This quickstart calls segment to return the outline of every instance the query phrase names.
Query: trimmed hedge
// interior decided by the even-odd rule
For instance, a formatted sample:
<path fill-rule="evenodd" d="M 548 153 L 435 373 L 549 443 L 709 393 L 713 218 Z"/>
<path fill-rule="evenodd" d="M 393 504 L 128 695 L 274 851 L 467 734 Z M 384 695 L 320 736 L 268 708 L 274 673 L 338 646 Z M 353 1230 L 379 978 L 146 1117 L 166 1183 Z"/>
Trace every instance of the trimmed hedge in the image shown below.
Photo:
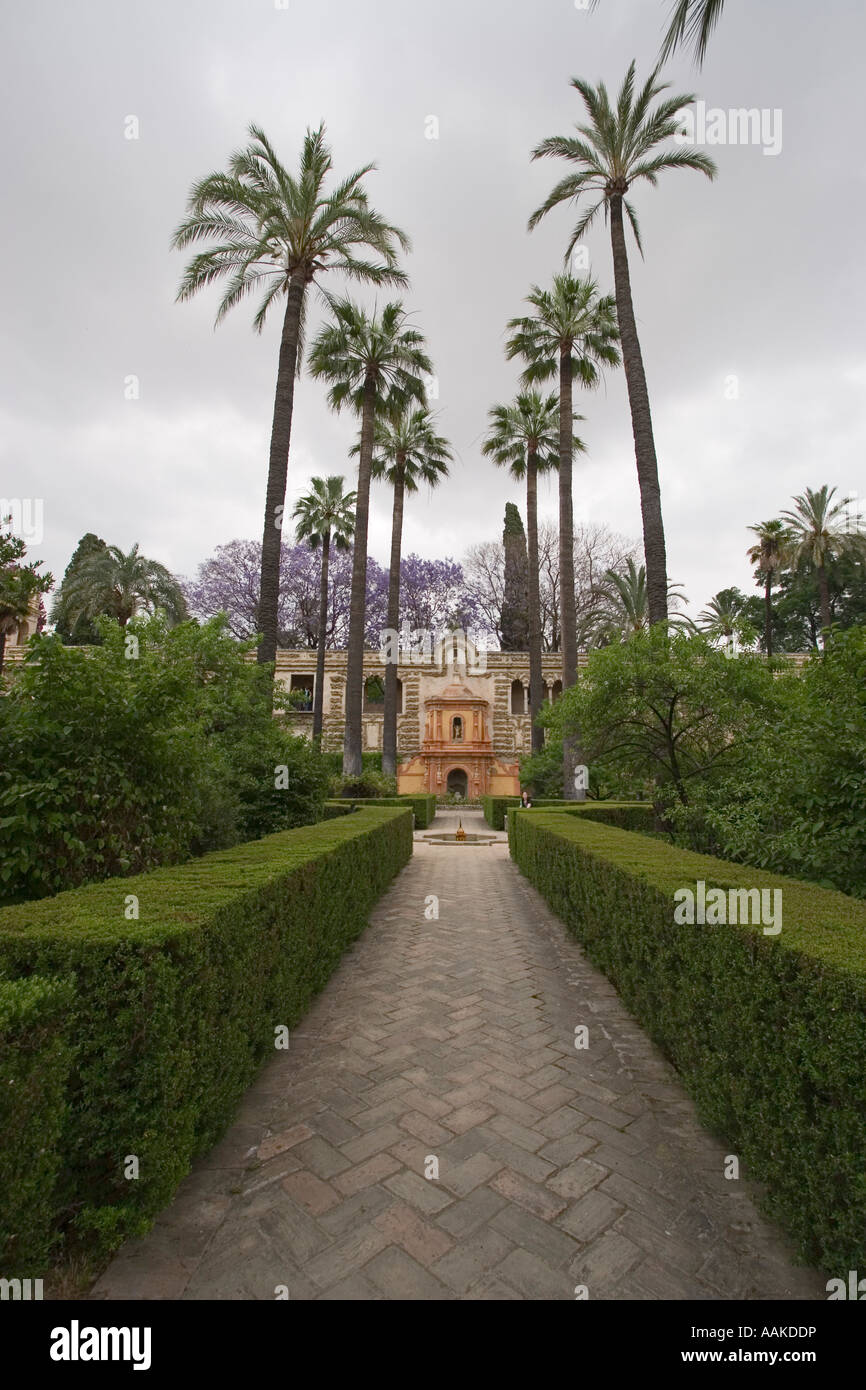
<path fill-rule="evenodd" d="M 322 813 L 322 820 L 330 820 L 339 818 L 353 813 L 357 808 L 355 804 L 346 802 L 332 801 L 324 802 Z"/>
<path fill-rule="evenodd" d="M 74 999 L 71 980 L 32 978 L 0 981 L 0 1270 L 5 1277 L 36 1277 L 49 1258 L 57 1215 L 56 1184 L 61 1161 L 60 1138 L 65 1123 L 67 1081 L 73 1053 L 67 1037 L 67 1017 Z"/>
<path fill-rule="evenodd" d="M 391 798 L 360 799 L 348 798 L 342 799 L 342 804 L 347 804 L 349 811 L 354 807 L 397 807 L 413 809 L 416 829 L 425 829 L 429 827 L 436 815 L 436 796 L 431 794 L 407 795 Z M 341 800 L 332 798 L 327 805 L 336 806 L 341 804 Z"/>
<path fill-rule="evenodd" d="M 68 1027 L 79 1048 L 60 1145 L 62 1167 L 58 1187 L 61 1224 L 88 1248 L 107 1253 L 127 1236 L 142 1234 L 171 1197 L 196 1156 L 207 1151 L 221 1135 L 264 1058 L 273 1054 L 279 1026 L 295 1026 L 350 944 L 364 931 L 370 909 L 412 854 L 412 822 L 407 810 L 376 809 L 294 830 L 142 876 L 112 880 L 0 911 L 0 970 L 12 976 L 61 974 L 77 981 Z M 126 1176 L 131 1156 L 138 1158 L 138 1177 Z"/>
<path fill-rule="evenodd" d="M 626 1004 L 673 1061 L 707 1125 L 720 1135 L 766 1189 L 763 1201 L 769 1214 L 788 1230 L 803 1257 L 837 1276 L 866 1264 L 866 905 L 841 893 L 679 849 L 660 841 L 574 816 L 511 814 L 511 850 L 515 861 L 615 985 Z M 673 893 L 701 880 L 710 888 L 782 889 L 782 932 L 767 937 L 760 926 L 675 925 Z"/>
<path fill-rule="evenodd" d="M 554 809 L 564 811 L 569 811 L 618 824 L 627 829 L 652 829 L 653 813 L 651 803 L 607 802 L 592 800 L 580 802 L 545 799 L 533 799 L 532 810 Z M 499 831 L 506 829 L 506 815 L 512 809 L 520 809 L 520 798 L 487 796 L 480 799 L 486 823 L 493 829 Z M 634 812 L 633 823 L 625 824 Z"/>

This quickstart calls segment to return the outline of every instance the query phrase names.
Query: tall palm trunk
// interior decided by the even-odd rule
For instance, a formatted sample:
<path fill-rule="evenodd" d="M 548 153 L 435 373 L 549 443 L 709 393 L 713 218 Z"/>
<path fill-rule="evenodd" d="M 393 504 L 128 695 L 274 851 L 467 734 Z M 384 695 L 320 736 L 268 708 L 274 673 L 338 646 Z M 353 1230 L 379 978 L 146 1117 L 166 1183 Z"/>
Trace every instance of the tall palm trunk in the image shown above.
<path fill-rule="evenodd" d="M 376 389 L 374 379 L 368 375 L 364 388 L 354 535 L 354 548 L 347 669 L 343 775 L 348 780 L 360 778 L 363 770 L 362 741 L 367 554 L 371 468 L 374 444 Z"/>
<path fill-rule="evenodd" d="M 648 391 L 633 309 L 628 261 L 623 221 L 623 195 L 613 195 L 610 200 L 610 220 L 617 312 L 632 422 L 641 503 L 650 624 L 664 621 L 668 615 L 666 551 L 658 472 Z"/>
<path fill-rule="evenodd" d="M 825 564 L 820 564 L 817 569 L 817 574 L 819 585 L 820 603 L 822 624 L 822 628 L 829 629 L 832 622 L 832 617 L 830 607 L 829 584 Z"/>
<path fill-rule="evenodd" d="M 322 536 L 322 551 L 319 620 L 316 675 L 314 701 L 313 740 L 315 746 L 321 747 L 323 728 L 323 701 L 328 609 L 328 586 L 331 534 L 327 529 Z"/>
<path fill-rule="evenodd" d="M 772 607 L 771 596 L 773 576 L 773 571 L 768 569 L 766 573 L 765 586 L 765 644 L 768 660 L 772 657 Z"/>
<path fill-rule="evenodd" d="M 544 730 L 535 726 L 543 704 L 542 655 L 537 504 L 537 452 L 534 446 L 529 447 L 527 461 L 527 535 L 528 557 L 529 628 L 531 747 L 533 753 L 540 752 L 544 746 Z"/>
<path fill-rule="evenodd" d="M 398 459 L 394 488 L 391 554 L 390 562 L 387 625 L 391 633 L 397 632 L 399 625 L 400 576 L 404 498 L 405 491 L 402 460 Z M 396 776 L 397 760 L 397 701 L 398 667 L 396 662 L 388 662 L 385 673 L 383 753 L 382 771 L 387 776 Z"/>
<path fill-rule="evenodd" d="M 294 274 L 291 280 L 287 300 L 280 351 L 271 439 L 262 547 L 260 591 L 258 622 L 261 638 L 256 659 L 263 664 L 275 662 L 277 653 L 282 511 L 285 503 L 301 315 L 306 284 L 302 274 Z"/>
<path fill-rule="evenodd" d="M 560 349 L 560 387 L 559 498 L 560 502 L 559 543 L 562 671 L 563 691 L 577 683 L 576 604 L 574 570 L 574 532 L 572 478 L 573 440 L 573 376 L 572 347 L 570 343 Z M 575 769 L 583 763 L 578 737 L 566 735 L 563 742 L 563 796 L 565 800 L 586 800 L 586 791 L 576 784 Z"/>

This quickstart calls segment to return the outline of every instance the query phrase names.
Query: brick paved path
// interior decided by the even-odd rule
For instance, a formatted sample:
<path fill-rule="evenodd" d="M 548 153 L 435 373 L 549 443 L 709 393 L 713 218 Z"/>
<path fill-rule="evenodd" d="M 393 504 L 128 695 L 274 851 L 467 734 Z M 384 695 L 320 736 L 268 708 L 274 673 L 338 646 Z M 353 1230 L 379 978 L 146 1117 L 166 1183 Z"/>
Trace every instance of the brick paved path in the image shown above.
<path fill-rule="evenodd" d="M 827 1298 L 820 1276 L 793 1265 L 779 1235 L 756 1214 L 744 1182 L 723 1179 L 725 1150 L 702 1130 L 674 1073 L 511 862 L 502 837 L 491 847 L 415 845 L 415 857 L 373 915 L 370 929 L 349 953 L 284 1052 L 267 1065 L 244 1101 L 231 1132 L 191 1175 L 147 1239 L 126 1245 L 90 1294 L 96 1299 L 273 1299 L 284 1285 L 291 1299 L 574 1299 L 576 1286 L 585 1285 L 590 1299 Z M 573 1037 L 579 1024 L 589 1028 L 589 1049 L 577 1052 Z M 429 896 L 439 898 L 439 920 L 424 918 Z M 439 1159 L 438 1181 L 424 1177 L 429 1157 Z M 467 814 L 467 829 L 485 830 L 477 815 Z"/>

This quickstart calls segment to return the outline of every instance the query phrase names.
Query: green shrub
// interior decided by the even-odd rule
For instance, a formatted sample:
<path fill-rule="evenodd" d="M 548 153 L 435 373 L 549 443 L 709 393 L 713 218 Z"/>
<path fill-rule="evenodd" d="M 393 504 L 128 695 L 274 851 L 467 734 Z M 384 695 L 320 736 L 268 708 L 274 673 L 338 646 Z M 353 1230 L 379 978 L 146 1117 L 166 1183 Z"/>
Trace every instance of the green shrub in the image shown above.
<path fill-rule="evenodd" d="M 712 849 L 728 858 L 799 877 L 866 898 L 866 628 L 854 628 L 832 634 L 823 652 L 812 657 L 801 672 L 789 671 L 777 675 L 774 685 L 778 703 L 737 766 L 720 783 L 698 788 L 689 806 L 672 813 L 678 832 L 689 847 Z"/>
<path fill-rule="evenodd" d="M 66 1118 L 67 1079 L 74 1051 L 67 1040 L 67 1017 L 73 1002 L 72 982 L 32 976 L 24 979 L 0 980 L 0 1269 L 4 1277 L 36 1277 L 49 1258 L 57 1222 L 57 1179 L 62 1159 L 60 1140 Z"/>
<path fill-rule="evenodd" d="M 250 645 L 233 641 L 220 618 L 201 627 L 191 622 L 169 630 L 158 618 L 133 622 L 126 628 L 102 619 L 104 644 L 96 650 L 65 646 L 53 636 L 38 639 L 0 701 L 0 901 L 39 897 L 90 882 L 178 862 L 192 855 L 318 820 L 325 793 L 326 769 L 306 740 L 292 737 L 271 714 L 269 672 L 244 658 Z"/>
<path fill-rule="evenodd" d="M 415 825 L 417 829 L 427 829 L 435 817 L 437 804 L 435 795 L 429 794 L 407 795 L 390 798 L 378 798 L 371 800 L 356 797 L 346 798 L 350 803 L 350 807 L 376 806 L 381 807 L 401 807 L 413 810 L 415 817 Z M 328 804 L 332 806 L 338 803 L 332 800 Z"/>
<path fill-rule="evenodd" d="M 554 809 L 573 812 L 618 825 L 625 829 L 651 830 L 653 822 L 653 808 L 647 803 L 635 802 L 624 803 L 589 800 L 582 802 L 540 799 L 532 802 L 532 811 Z M 506 828 L 506 815 L 512 809 L 520 809 L 520 799 L 515 797 L 488 797 L 481 798 L 482 808 L 486 822 L 492 829 L 500 831 Z"/>
<path fill-rule="evenodd" d="M 837 1275 L 866 1262 L 866 904 L 842 894 L 693 853 L 572 814 L 509 814 L 513 858 L 616 987 L 624 1002 L 676 1065 L 704 1120 L 741 1159 L 747 1171 L 765 1186 L 767 1212 L 788 1230 L 804 1258 Z M 765 936 L 760 926 L 680 926 L 674 922 L 674 892 L 702 880 L 711 888 L 781 888 L 784 922 L 779 936 Z"/>
<path fill-rule="evenodd" d="M 364 930 L 371 907 L 412 854 L 411 816 L 394 809 L 368 809 L 355 815 L 288 832 L 139 877 L 115 880 L 0 910 L 0 970 L 13 977 L 34 973 L 72 976 L 77 984 L 68 1023 L 78 1051 L 60 1149 L 62 1165 L 58 1189 L 64 1224 L 87 1249 L 111 1250 L 127 1235 L 141 1234 L 170 1199 L 194 1157 L 206 1151 L 222 1133 L 263 1058 L 274 1053 L 276 1028 L 296 1025 L 348 946 Z M 129 1155 L 139 1158 L 139 1178 L 127 1181 L 123 1170 Z"/>

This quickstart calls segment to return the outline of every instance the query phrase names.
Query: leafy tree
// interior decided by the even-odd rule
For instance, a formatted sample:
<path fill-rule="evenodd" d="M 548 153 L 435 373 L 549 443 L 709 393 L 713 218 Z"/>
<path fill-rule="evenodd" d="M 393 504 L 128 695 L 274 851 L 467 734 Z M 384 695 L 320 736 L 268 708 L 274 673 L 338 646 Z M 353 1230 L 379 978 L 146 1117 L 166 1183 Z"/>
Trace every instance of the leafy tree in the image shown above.
<path fill-rule="evenodd" d="M 629 640 L 591 653 L 579 685 L 566 692 L 549 716 L 551 727 L 561 736 L 579 727 L 588 765 L 602 775 L 623 777 L 634 783 L 652 782 L 659 809 L 675 803 L 688 807 L 695 793 L 741 761 L 763 713 L 773 700 L 773 678 L 765 663 L 749 655 L 730 660 L 701 634 L 669 633 L 663 624 L 636 634 Z"/>
<path fill-rule="evenodd" d="M 6 645 L 9 634 L 15 631 L 33 610 L 34 602 L 41 603 L 41 595 L 50 589 L 54 582 L 51 573 L 40 575 L 41 560 L 25 565 L 21 563 L 28 549 L 23 539 L 2 528 L 11 524 L 9 520 L 0 517 L 0 673 L 2 671 Z"/>
<path fill-rule="evenodd" d="M 405 496 L 418 491 L 422 483 L 433 489 L 448 473 L 448 462 L 453 456 L 447 441 L 436 432 L 432 415 L 426 407 L 405 405 L 391 417 L 384 416 L 378 421 L 371 470 L 373 478 L 387 479 L 393 490 L 392 531 L 387 620 L 388 630 L 397 632 L 400 621 L 401 555 Z M 387 662 L 384 687 L 383 772 L 386 777 L 396 776 L 397 760 L 397 663 Z"/>
<path fill-rule="evenodd" d="M 317 747 L 321 745 L 323 725 L 323 692 L 328 619 L 328 583 L 331 546 L 340 551 L 349 551 L 354 531 L 354 508 L 356 497 L 354 493 L 345 494 L 343 476 L 331 476 L 324 480 L 316 477 L 311 480 L 311 491 L 298 501 L 293 514 L 296 525 L 296 537 L 299 543 L 306 542 L 314 551 L 321 546 L 322 552 L 317 650 L 317 666 L 313 712 L 313 742 Z"/>
<path fill-rule="evenodd" d="M 725 857 L 866 897 L 866 784 L 862 772 L 866 761 L 866 628 L 836 631 L 824 651 L 813 655 L 802 670 L 778 669 L 774 683 L 774 699 L 749 746 L 747 756 L 702 794 L 699 806 L 692 807 L 692 834 L 695 821 L 702 827 L 706 845 Z"/>
<path fill-rule="evenodd" d="M 528 636 L 530 667 L 530 707 L 533 751 L 538 752 L 544 746 L 544 732 L 537 722 L 543 703 L 542 656 L 542 633 L 537 483 L 539 475 L 559 467 L 559 403 L 555 392 L 545 396 L 535 390 L 522 392 L 511 405 L 496 405 L 489 413 L 491 424 L 482 452 L 500 466 L 507 467 L 515 481 L 526 480 L 526 495 L 528 558 Z M 573 436 L 572 447 L 575 452 L 584 452 L 584 444 Z"/>
<path fill-rule="evenodd" d="M 335 271 L 350 279 L 374 285 L 406 285 L 406 275 L 397 267 L 397 247 L 409 251 L 408 238 L 371 208 L 362 183 L 375 166 L 366 164 L 326 192 L 332 161 L 323 126 L 306 133 L 298 173 L 293 176 L 281 162 L 261 127 L 250 125 L 248 146 L 232 155 L 226 172 L 214 172 L 192 186 L 185 220 L 174 234 L 173 245 L 181 250 L 208 240 L 217 243 L 194 256 L 185 269 L 178 298 L 185 301 L 220 278 L 228 281 L 217 313 L 217 324 L 249 293 L 264 290 L 253 324 L 260 333 L 273 302 L 285 300 L 273 418 L 261 558 L 259 661 L 273 664 L 277 651 L 281 531 L 286 492 L 296 375 L 300 369 L 308 287 Z"/>
<path fill-rule="evenodd" d="M 258 600 L 261 553 L 260 542 L 236 540 L 217 548 L 215 554 L 199 566 L 197 577 L 182 584 L 191 615 L 203 621 L 225 612 L 232 635 L 243 640 L 257 635 Z M 281 553 L 279 627 L 280 648 L 293 649 L 318 648 L 321 563 L 315 552 L 306 544 L 299 546 L 284 546 Z M 353 560 L 351 551 L 332 553 L 329 569 L 329 595 L 326 646 L 328 650 L 343 650 L 347 646 Z M 374 646 L 385 623 L 388 574 L 372 559 L 368 559 L 366 608 L 367 620 L 366 642 Z"/>
<path fill-rule="evenodd" d="M 452 559 L 425 559 L 412 554 L 401 561 L 400 603 L 400 622 L 411 630 L 433 634 L 434 642 L 457 628 L 478 634 L 490 627 L 486 613 L 478 604 L 466 581 L 463 566 Z"/>
<path fill-rule="evenodd" d="M 421 333 L 407 326 L 407 315 L 401 303 L 393 301 L 371 315 L 348 299 L 330 301 L 333 318 L 320 332 L 310 352 L 309 369 L 313 377 L 330 382 L 329 403 L 336 411 L 348 404 L 361 419 L 352 590 L 346 687 L 344 769 L 347 780 L 360 777 L 362 769 L 362 727 L 366 573 L 370 484 L 377 418 L 387 403 L 387 412 L 393 414 L 413 401 L 426 404 L 421 374 L 433 372 Z"/>
<path fill-rule="evenodd" d="M 596 88 L 578 77 L 571 80 L 586 108 L 588 123 L 577 126 L 577 137 L 552 137 L 541 142 L 533 152 L 533 159 L 550 156 L 562 158 L 579 167 L 560 181 L 530 219 L 531 230 L 554 208 L 564 203 L 579 203 L 587 197 L 595 200 L 580 218 L 568 244 L 566 258 L 602 210 L 610 225 L 616 297 L 616 310 L 630 405 L 642 512 L 650 620 L 652 624 L 667 619 L 667 560 L 658 471 L 648 388 L 633 307 L 624 220 L 626 214 L 642 255 L 642 246 L 636 211 L 626 195 L 637 182 L 646 180 L 655 187 L 659 173 L 674 169 L 694 169 L 714 179 L 717 167 L 707 155 L 684 147 L 671 148 L 668 143 L 680 128 L 676 113 L 695 99 L 692 94 L 667 97 L 653 107 L 654 100 L 669 88 L 653 71 L 640 91 L 635 90 L 635 62 L 630 65 L 614 106 L 603 83 Z"/>
<path fill-rule="evenodd" d="M 842 516 L 849 499 L 832 502 L 837 489 L 824 485 L 817 492 L 807 488 L 804 493 L 794 498 L 795 510 L 783 511 L 782 518 L 791 533 L 790 550 L 792 562 L 812 569 L 817 577 L 819 593 L 822 630 L 831 628 L 832 618 L 827 567 L 830 562 L 843 554 L 858 555 L 866 553 L 866 539 L 860 531 L 852 533 L 842 529 Z"/>
<path fill-rule="evenodd" d="M 782 521 L 778 518 L 748 527 L 759 539 L 748 551 L 748 559 L 757 567 L 756 581 L 764 585 L 764 648 L 769 658 L 773 656 L 773 633 L 772 591 L 777 574 L 784 566 L 790 541 L 789 532 Z"/>
<path fill-rule="evenodd" d="M 68 596 L 74 577 L 90 557 L 107 549 L 105 542 L 93 533 L 86 533 L 79 542 L 66 569 L 51 610 L 51 622 L 63 642 L 68 645 L 97 645 L 101 639 L 94 622 L 81 616 L 75 623 L 70 622 Z"/>
<path fill-rule="evenodd" d="M 508 326 L 512 334 L 506 346 L 507 358 L 522 357 L 526 365 L 522 379 L 526 386 L 559 378 L 559 551 L 563 684 L 566 689 L 577 680 L 577 638 L 573 539 L 574 531 L 572 477 L 574 405 L 572 388 L 575 378 L 588 389 L 599 385 L 601 366 L 618 366 L 621 360 L 616 344 L 619 336 L 615 318 L 614 302 L 610 296 L 600 296 L 595 280 L 565 275 L 555 276 L 551 292 L 534 285 L 526 301 L 535 309 L 532 316 L 512 320 Z M 583 761 L 567 739 L 563 757 L 572 766 Z M 571 795 L 571 778 L 565 773 L 566 797 Z"/>
<path fill-rule="evenodd" d="M 245 659 L 253 643 L 239 644 L 227 634 L 224 620 L 169 627 L 163 618 L 138 618 L 123 629 L 111 620 L 101 619 L 103 645 L 90 649 L 63 645 L 55 634 L 37 639 L 0 706 L 0 828 L 5 846 L 0 867 L 0 891 L 6 899 L 43 896 L 84 883 L 182 861 L 195 854 L 319 819 L 328 771 L 310 744 L 287 733 L 262 695 L 271 685 L 270 673 Z M 138 655 L 131 657 L 126 634 L 137 637 Z"/>
<path fill-rule="evenodd" d="M 185 600 L 178 582 L 163 565 L 142 555 L 136 543 L 127 554 L 114 545 L 95 550 L 80 563 L 66 583 L 63 593 L 65 612 L 73 629 L 82 619 L 91 621 L 100 616 L 112 617 L 123 627 L 142 609 L 152 614 L 162 610 L 172 623 L 183 622 L 187 616 Z"/>

